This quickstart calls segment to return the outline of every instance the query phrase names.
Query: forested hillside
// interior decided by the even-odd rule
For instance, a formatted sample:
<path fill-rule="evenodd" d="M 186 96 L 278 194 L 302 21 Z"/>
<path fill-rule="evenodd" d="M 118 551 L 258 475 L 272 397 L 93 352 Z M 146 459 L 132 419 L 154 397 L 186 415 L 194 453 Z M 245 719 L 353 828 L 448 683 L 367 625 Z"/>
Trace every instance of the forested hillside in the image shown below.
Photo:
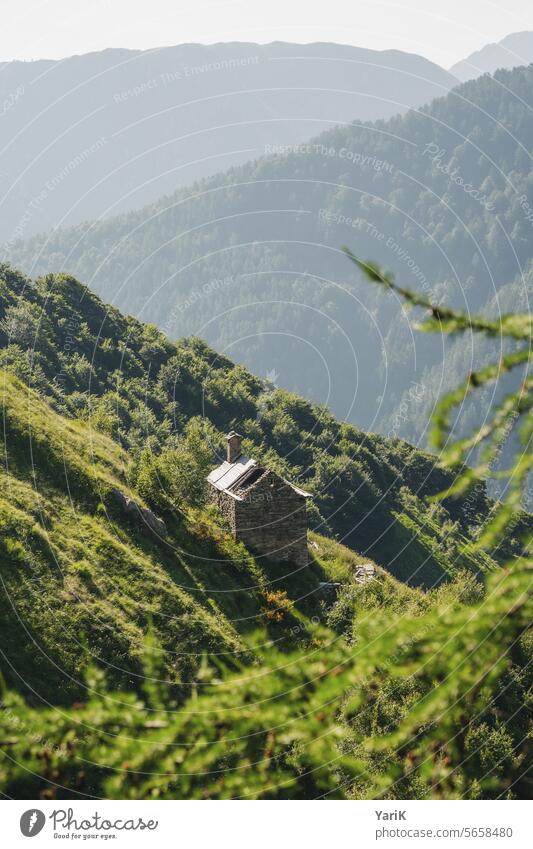
<path fill-rule="evenodd" d="M 71 277 L 50 275 L 33 283 L 5 265 L 0 274 L 0 355 L 3 418 L 0 514 L 0 576 L 2 589 L 0 721 L 4 754 L 0 767 L 0 792 L 15 798 L 317 798 L 469 798 L 528 797 L 528 779 L 521 766 L 527 751 L 531 645 L 527 635 L 529 574 L 500 567 L 497 560 L 518 553 L 529 516 L 514 521 L 515 536 L 489 554 L 471 546 L 472 535 L 488 518 L 491 504 L 482 492 L 438 507 L 425 499 L 453 480 L 450 474 L 434 468 L 433 459 L 400 442 L 364 434 L 304 400 L 268 385 L 193 338 L 172 344 L 154 327 L 120 315 Z M 248 450 L 314 492 L 314 505 L 310 536 L 310 565 L 302 570 L 260 560 L 231 539 L 220 516 L 204 502 L 203 480 L 222 447 L 223 431 L 236 424 L 246 433 Z M 372 580 L 360 584 L 355 570 L 372 552 L 377 567 Z M 134 499 L 141 522 L 122 509 L 125 495 Z M 333 594 L 320 586 L 323 581 L 336 583 Z M 330 538 L 345 535 L 350 549 Z"/>
<path fill-rule="evenodd" d="M 32 284 L 8 266 L 2 269 L 1 293 L 2 312 L 0 364 L 28 383 L 60 412 L 75 417 L 117 441 L 130 453 L 130 482 L 159 510 L 174 510 L 202 490 L 204 474 L 223 457 L 224 433 L 235 427 L 245 436 L 245 449 L 314 494 L 311 521 L 314 531 L 334 535 L 362 554 L 372 556 L 395 576 L 414 585 L 432 586 L 460 569 L 484 567 L 461 552 L 461 537 L 485 521 L 492 505 L 481 486 L 467 507 L 460 501 L 446 503 L 446 510 L 434 505 L 429 511 L 424 499 L 445 489 L 453 479 L 450 473 L 436 467 L 432 456 L 420 452 L 400 440 L 386 440 L 337 420 L 329 411 L 275 387 L 211 350 L 198 338 L 172 343 L 152 325 L 145 325 L 110 308 L 71 277 L 49 275 Z M 517 540 L 506 540 L 494 555 L 499 560 L 520 549 Z"/>
<path fill-rule="evenodd" d="M 425 108 L 385 121 L 336 128 L 287 153 L 262 158 L 164 198 L 156 204 L 121 217 L 62 230 L 13 246 L 9 254 L 26 271 L 66 270 L 75 274 L 119 307 L 160 326 L 171 337 L 192 334 L 204 338 L 220 352 L 245 364 L 254 372 L 330 408 L 339 417 L 387 435 L 403 435 L 424 446 L 428 416 L 438 396 L 486 357 L 486 347 L 467 337 L 438 345 L 413 333 L 410 317 L 394 297 L 368 288 L 354 273 L 339 250 L 343 244 L 393 270 L 404 284 L 431 296 L 434 301 L 494 314 L 509 307 L 526 309 L 530 276 L 533 193 L 531 160 L 533 68 L 522 68 L 469 82 Z M 489 394 L 472 414 L 481 417 L 493 396 Z"/>

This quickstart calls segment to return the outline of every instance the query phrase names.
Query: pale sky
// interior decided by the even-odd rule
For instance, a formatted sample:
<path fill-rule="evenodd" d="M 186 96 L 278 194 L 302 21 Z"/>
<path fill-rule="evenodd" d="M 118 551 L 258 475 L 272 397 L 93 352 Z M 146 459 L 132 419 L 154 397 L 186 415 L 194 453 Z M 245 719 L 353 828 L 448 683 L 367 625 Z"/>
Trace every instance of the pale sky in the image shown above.
<path fill-rule="evenodd" d="M 489 42 L 497 41 L 511 32 L 533 29 L 533 0 L 1 0 L 0 59 L 57 58 L 111 47 L 148 48 L 187 42 L 252 41 L 263 43 L 275 40 L 300 42 L 331 41 L 378 49 L 394 48 L 422 54 L 446 68 Z"/>

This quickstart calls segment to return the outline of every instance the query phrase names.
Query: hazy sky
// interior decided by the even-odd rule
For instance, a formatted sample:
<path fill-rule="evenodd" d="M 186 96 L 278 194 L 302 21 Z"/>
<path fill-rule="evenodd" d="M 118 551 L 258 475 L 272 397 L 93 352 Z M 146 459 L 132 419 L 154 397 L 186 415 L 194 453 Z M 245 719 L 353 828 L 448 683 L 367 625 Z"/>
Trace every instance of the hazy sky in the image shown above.
<path fill-rule="evenodd" d="M 209 43 L 233 40 L 267 42 L 274 40 L 305 42 L 320 40 L 346 43 L 378 49 L 395 48 L 422 54 L 447 67 L 488 42 L 499 40 L 508 33 L 533 28 L 533 0 L 381 0 L 229 0 L 1 0 L 0 59 L 56 58 L 115 46 L 145 48 L 187 42 Z"/>

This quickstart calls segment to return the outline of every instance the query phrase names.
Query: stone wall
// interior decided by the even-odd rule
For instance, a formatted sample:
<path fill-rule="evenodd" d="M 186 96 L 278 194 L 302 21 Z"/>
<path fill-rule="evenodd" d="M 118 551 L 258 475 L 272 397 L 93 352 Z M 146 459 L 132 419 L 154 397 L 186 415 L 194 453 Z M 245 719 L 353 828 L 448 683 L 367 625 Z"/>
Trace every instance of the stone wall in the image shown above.
<path fill-rule="evenodd" d="M 229 525 L 232 535 L 236 538 L 235 506 L 237 502 L 230 496 L 210 485 L 208 488 L 209 490 L 209 498 L 218 508 Z"/>
<path fill-rule="evenodd" d="M 294 491 L 292 487 L 272 472 L 268 472 L 249 489 L 238 493 L 244 500 L 235 502 L 235 536 L 249 548 L 275 561 L 290 561 L 301 566 L 308 563 L 306 499 Z"/>

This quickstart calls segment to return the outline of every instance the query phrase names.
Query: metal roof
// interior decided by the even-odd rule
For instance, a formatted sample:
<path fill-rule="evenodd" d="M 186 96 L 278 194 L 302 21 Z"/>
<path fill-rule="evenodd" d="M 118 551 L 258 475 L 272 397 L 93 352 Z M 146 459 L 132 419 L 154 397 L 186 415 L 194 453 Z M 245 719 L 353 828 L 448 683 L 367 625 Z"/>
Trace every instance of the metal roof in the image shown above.
<path fill-rule="evenodd" d="M 210 473 L 207 479 L 211 484 L 221 491 L 225 491 L 234 485 L 243 474 L 253 467 L 257 465 L 256 461 L 242 455 L 233 463 L 224 462 Z"/>
<path fill-rule="evenodd" d="M 237 487 L 238 481 L 252 469 L 258 465 L 257 461 L 241 454 L 233 464 L 226 461 L 211 471 L 207 478 L 208 482 L 220 491 L 226 492 L 233 497 L 239 500 L 243 500 L 233 492 Z M 305 491 L 283 478 L 282 478 L 296 493 L 306 498 L 312 495 Z"/>

